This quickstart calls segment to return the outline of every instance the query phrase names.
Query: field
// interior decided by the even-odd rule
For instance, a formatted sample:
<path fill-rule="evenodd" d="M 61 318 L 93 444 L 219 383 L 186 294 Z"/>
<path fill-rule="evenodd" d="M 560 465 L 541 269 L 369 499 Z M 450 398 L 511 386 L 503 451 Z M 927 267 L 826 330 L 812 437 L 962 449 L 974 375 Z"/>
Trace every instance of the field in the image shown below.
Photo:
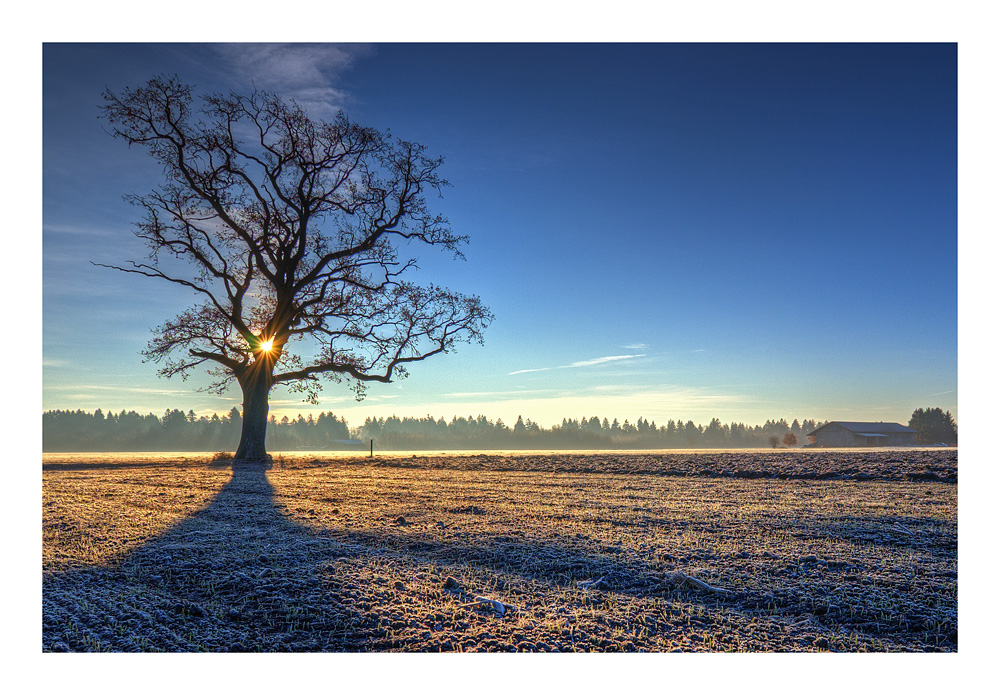
<path fill-rule="evenodd" d="M 208 465 L 208 455 L 46 455 L 43 467 L 43 651 L 649 651 L 957 651 L 957 451 L 915 449 L 886 451 L 626 452 L 331 456 L 317 453 L 283 455 L 268 471 Z"/>

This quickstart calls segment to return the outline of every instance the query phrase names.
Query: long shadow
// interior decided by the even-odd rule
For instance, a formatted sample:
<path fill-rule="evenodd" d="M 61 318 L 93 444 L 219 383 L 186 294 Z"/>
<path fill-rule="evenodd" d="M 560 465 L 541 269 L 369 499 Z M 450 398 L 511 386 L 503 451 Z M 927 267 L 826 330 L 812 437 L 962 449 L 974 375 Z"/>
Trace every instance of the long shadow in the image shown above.
<path fill-rule="evenodd" d="M 211 502 L 161 534 L 101 566 L 46 573 L 43 577 L 43 650 L 48 651 L 374 651 L 407 647 L 389 638 L 387 628 L 413 627 L 414 611 L 390 580 L 424 576 L 423 585 L 410 587 L 423 594 L 422 607 L 435 604 L 448 612 L 484 592 L 512 601 L 505 584 L 541 586 L 543 590 L 575 591 L 574 598 L 581 606 L 599 600 L 604 591 L 635 597 L 664 593 L 646 559 L 602 552 L 565 540 L 537 540 L 481 533 L 448 538 L 403 526 L 382 529 L 310 528 L 292 520 L 275 501 L 275 491 L 263 470 L 238 469 Z M 483 569 L 486 579 L 447 588 L 441 580 L 453 574 L 463 577 Z M 605 577 L 601 591 L 580 592 L 577 581 Z M 691 595 L 685 599 L 717 607 L 719 598 Z"/>
<path fill-rule="evenodd" d="M 812 524 L 801 530 L 793 532 L 794 537 L 806 539 L 833 539 L 861 546 L 879 546 L 910 550 L 943 559 L 954 557 L 957 551 L 957 528 L 932 517 L 884 515 L 874 519 L 865 517 L 847 516 Z"/>
<path fill-rule="evenodd" d="M 292 520 L 275 499 L 275 491 L 263 470 L 238 469 L 210 503 L 161 534 L 103 566 L 48 573 L 43 578 L 43 649 L 49 651 L 376 651 L 427 647 L 432 631 L 458 632 L 472 609 L 456 610 L 478 593 L 490 593 L 504 601 L 539 607 L 533 588 L 548 597 L 561 596 L 570 609 L 599 604 L 608 596 L 630 600 L 660 597 L 748 618 L 759 618 L 769 603 L 786 615 L 813 611 L 810 597 L 755 596 L 751 590 L 721 595 L 673 589 L 664 580 L 671 570 L 653 557 L 564 537 L 542 540 L 483 532 L 445 537 L 432 530 L 401 525 L 353 530 L 340 526 L 311 528 Z M 604 577 L 602 587 L 584 591 L 577 582 Z M 457 585 L 441 582 L 451 574 L 462 579 Z M 495 626 L 488 629 L 502 635 L 507 626 Z M 664 624 L 657 629 L 684 630 Z M 544 638 L 558 639 L 559 631 Z"/>
<path fill-rule="evenodd" d="M 160 535 L 103 566 L 50 573 L 43 577 L 43 650 L 52 651 L 362 651 L 374 647 L 375 625 L 324 585 L 322 563 L 346 551 L 335 539 L 318 537 L 315 532 L 288 519 L 274 503 L 274 490 L 263 470 L 238 469 L 210 503 Z"/>

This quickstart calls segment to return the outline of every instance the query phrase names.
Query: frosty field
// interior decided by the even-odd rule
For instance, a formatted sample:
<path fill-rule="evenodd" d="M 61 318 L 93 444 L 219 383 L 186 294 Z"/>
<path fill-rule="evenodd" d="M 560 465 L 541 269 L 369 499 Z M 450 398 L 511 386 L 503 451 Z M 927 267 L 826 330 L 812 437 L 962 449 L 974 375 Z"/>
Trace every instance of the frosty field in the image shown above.
<path fill-rule="evenodd" d="M 43 468 L 43 651 L 957 651 L 957 451 L 916 449 L 882 451 L 633 452 L 376 455 L 285 454 L 267 472 L 208 465 L 208 455 L 46 455 Z"/>

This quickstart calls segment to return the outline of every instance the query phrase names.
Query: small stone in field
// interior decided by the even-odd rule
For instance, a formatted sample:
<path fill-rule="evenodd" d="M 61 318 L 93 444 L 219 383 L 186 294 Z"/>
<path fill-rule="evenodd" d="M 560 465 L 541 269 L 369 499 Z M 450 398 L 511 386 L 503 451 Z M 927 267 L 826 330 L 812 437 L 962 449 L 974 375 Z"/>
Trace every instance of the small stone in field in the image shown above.
<path fill-rule="evenodd" d="M 405 589 L 405 584 L 401 581 L 396 581 L 394 585 L 395 590 L 400 590 L 400 591 Z"/>
<path fill-rule="evenodd" d="M 813 554 L 814 555 L 809 555 L 803 556 L 800 560 L 800 562 L 805 563 L 816 563 L 818 560 L 817 556 Z"/>
<path fill-rule="evenodd" d="M 825 637 L 817 637 L 813 642 L 813 646 L 820 649 L 829 649 L 829 640 Z"/>
<path fill-rule="evenodd" d="M 445 589 L 452 589 L 457 588 L 459 584 L 457 579 L 451 576 L 448 576 L 445 581 L 443 587 Z"/>
<path fill-rule="evenodd" d="M 407 521 L 405 517 L 401 516 L 398 516 L 394 521 L 395 524 L 400 525 L 407 525 Z"/>

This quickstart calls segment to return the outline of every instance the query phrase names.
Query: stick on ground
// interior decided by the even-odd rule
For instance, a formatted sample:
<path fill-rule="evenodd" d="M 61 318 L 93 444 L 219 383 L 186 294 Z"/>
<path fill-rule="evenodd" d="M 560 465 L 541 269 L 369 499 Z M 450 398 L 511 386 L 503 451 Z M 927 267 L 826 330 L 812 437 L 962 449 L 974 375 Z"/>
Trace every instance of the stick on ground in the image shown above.
<path fill-rule="evenodd" d="M 728 594 L 734 593 L 732 591 L 710 585 L 700 580 L 685 574 L 678 570 L 673 573 L 670 578 L 678 588 L 686 586 L 711 593 Z"/>

